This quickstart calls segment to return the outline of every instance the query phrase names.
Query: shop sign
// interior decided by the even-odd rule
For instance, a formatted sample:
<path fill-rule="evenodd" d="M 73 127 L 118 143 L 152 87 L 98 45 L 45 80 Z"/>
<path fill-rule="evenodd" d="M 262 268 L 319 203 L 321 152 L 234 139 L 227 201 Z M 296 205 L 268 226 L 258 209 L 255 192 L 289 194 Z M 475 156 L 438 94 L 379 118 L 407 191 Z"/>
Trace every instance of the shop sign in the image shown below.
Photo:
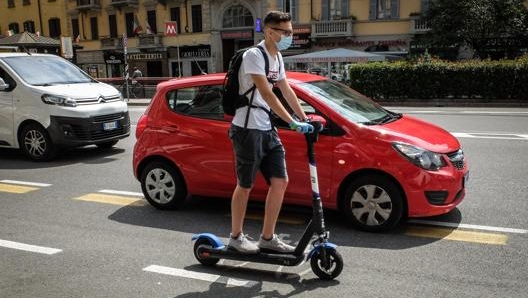
<path fill-rule="evenodd" d="M 104 53 L 104 59 L 106 64 L 123 64 L 123 56 L 122 54 L 111 52 L 113 53 Z"/>
<path fill-rule="evenodd" d="M 235 31 L 222 31 L 221 34 L 221 38 L 224 39 L 246 39 L 253 38 L 253 30 L 239 30 Z"/>
<path fill-rule="evenodd" d="M 158 60 L 163 59 L 163 54 L 161 53 L 138 53 L 136 54 L 128 54 L 127 57 L 128 59 L 133 60 Z"/>
<path fill-rule="evenodd" d="M 180 48 L 180 57 L 184 59 L 190 59 L 194 58 L 198 59 L 203 58 L 210 58 L 211 56 L 211 50 L 209 45 L 204 45 L 206 46 L 185 46 Z"/>

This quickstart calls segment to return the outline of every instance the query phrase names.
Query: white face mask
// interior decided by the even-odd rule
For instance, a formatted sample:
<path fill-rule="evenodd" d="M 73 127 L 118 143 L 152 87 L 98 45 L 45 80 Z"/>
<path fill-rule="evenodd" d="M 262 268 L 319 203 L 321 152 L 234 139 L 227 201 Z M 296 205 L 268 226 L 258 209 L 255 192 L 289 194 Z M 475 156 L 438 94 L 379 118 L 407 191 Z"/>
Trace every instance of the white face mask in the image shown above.
<path fill-rule="evenodd" d="M 281 37 L 280 41 L 275 43 L 277 48 L 279 51 L 288 49 L 291 46 L 293 38 L 292 36 L 281 36 Z"/>

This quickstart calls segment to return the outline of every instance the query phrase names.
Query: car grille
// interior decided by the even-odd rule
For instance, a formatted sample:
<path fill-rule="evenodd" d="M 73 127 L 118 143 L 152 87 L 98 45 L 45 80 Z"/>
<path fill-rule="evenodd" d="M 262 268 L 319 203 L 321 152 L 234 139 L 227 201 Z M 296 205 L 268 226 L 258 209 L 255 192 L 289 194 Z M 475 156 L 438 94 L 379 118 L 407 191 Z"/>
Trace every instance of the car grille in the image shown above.
<path fill-rule="evenodd" d="M 451 153 L 448 153 L 447 155 L 451 163 L 456 169 L 461 170 L 464 168 L 465 160 L 463 151 L 460 148 L 459 150 Z"/>
<path fill-rule="evenodd" d="M 99 140 L 122 135 L 127 133 L 130 129 L 130 120 L 127 113 L 116 113 L 112 114 L 97 116 L 93 117 L 91 122 L 92 124 L 88 127 L 84 125 L 72 124 L 71 127 L 73 131 L 76 138 L 80 140 Z M 117 129 L 110 130 L 106 131 L 102 129 L 103 123 L 112 121 L 116 121 L 119 123 Z"/>
<path fill-rule="evenodd" d="M 93 98 L 85 98 L 75 99 L 78 105 L 84 105 L 99 104 L 112 102 L 121 101 L 121 98 L 118 94 L 117 96 L 113 96 L 107 97 L 101 96 Z"/>

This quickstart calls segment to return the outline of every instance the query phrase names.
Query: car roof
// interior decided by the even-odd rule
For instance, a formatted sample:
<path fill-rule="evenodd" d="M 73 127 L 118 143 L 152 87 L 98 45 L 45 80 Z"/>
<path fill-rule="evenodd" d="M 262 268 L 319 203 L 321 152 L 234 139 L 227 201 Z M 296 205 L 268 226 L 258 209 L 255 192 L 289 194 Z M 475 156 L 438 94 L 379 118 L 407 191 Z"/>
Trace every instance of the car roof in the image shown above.
<path fill-rule="evenodd" d="M 187 86 L 192 85 L 198 81 L 207 82 L 223 82 L 225 77 L 226 73 L 213 73 L 209 74 L 199 75 L 179 78 L 175 78 L 161 83 L 160 82 L 159 87 L 164 88 L 162 87 L 172 86 L 175 84 L 183 86 Z M 328 78 L 314 74 L 299 72 L 287 72 L 286 74 L 289 82 L 294 84 L 297 83 L 307 82 L 314 81 L 325 80 Z"/>

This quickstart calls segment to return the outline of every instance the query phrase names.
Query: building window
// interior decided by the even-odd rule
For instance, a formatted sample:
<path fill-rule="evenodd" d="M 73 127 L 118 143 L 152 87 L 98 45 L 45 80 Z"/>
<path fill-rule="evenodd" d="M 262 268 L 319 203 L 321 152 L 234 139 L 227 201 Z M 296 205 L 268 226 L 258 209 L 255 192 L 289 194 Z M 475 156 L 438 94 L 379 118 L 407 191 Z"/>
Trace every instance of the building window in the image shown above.
<path fill-rule="evenodd" d="M 8 9 L 9 8 L 14 8 L 15 6 L 15 4 L 14 0 L 7 0 Z"/>
<path fill-rule="evenodd" d="M 50 37 L 55 38 L 56 38 L 60 37 L 61 33 L 60 19 L 58 18 L 50 18 L 48 22 L 49 30 L 50 34 L 49 32 Z"/>
<path fill-rule="evenodd" d="M 349 16 L 349 0 L 331 0 L 329 1 L 322 1 L 322 11 L 321 20 L 331 20 L 344 18 Z"/>
<path fill-rule="evenodd" d="M 35 28 L 34 21 L 25 21 L 23 24 L 24 31 L 31 32 L 31 33 L 35 33 Z"/>
<path fill-rule="evenodd" d="M 370 10 L 369 19 L 392 19 L 399 18 L 399 0 L 370 0 Z"/>
<path fill-rule="evenodd" d="M 192 17 L 192 28 L 193 32 L 202 32 L 202 10 L 201 5 L 192 5 L 191 9 Z"/>
<path fill-rule="evenodd" d="M 75 41 L 79 40 L 80 38 L 79 21 L 78 19 L 72 19 L 71 22 L 72 32 L 72 36 Z"/>
<path fill-rule="evenodd" d="M 8 26 L 8 30 L 13 34 L 17 34 L 21 31 L 19 31 L 19 27 L 18 23 L 10 23 Z"/>
<path fill-rule="evenodd" d="M 178 7 L 172 7 L 170 10 L 170 20 L 176 22 L 177 32 L 179 34 L 181 33 L 180 18 L 180 8 Z"/>
<path fill-rule="evenodd" d="M 30 0 L 24 0 L 22 1 L 23 5 L 24 6 L 31 5 L 31 4 Z"/>
<path fill-rule="evenodd" d="M 99 39 L 98 26 L 97 21 L 97 17 L 92 17 L 90 18 L 90 22 L 91 34 L 92 34 L 91 38 L 92 40 L 96 40 Z"/>
<path fill-rule="evenodd" d="M 135 35 L 134 32 L 134 15 L 131 11 L 130 13 L 126 13 L 125 15 L 126 33 L 128 37 L 131 37 Z"/>
<path fill-rule="evenodd" d="M 110 37 L 116 37 L 118 36 L 117 27 L 117 22 L 116 15 L 109 15 L 108 17 L 109 25 L 109 29 Z"/>
<path fill-rule="evenodd" d="M 290 13 L 292 20 L 294 23 L 298 21 L 298 0 L 277 0 L 278 2 L 277 7 L 278 5 L 279 10 Z"/>
<path fill-rule="evenodd" d="M 223 28 L 244 27 L 253 27 L 254 25 L 253 21 L 253 17 L 248 9 L 241 5 L 234 5 L 227 9 L 223 17 Z"/>
<path fill-rule="evenodd" d="M 154 10 L 149 10 L 151 11 L 147 11 L 147 22 L 146 27 L 147 33 L 151 33 L 156 34 L 157 32 L 157 27 L 156 22 L 157 24 L 156 11 Z"/>

